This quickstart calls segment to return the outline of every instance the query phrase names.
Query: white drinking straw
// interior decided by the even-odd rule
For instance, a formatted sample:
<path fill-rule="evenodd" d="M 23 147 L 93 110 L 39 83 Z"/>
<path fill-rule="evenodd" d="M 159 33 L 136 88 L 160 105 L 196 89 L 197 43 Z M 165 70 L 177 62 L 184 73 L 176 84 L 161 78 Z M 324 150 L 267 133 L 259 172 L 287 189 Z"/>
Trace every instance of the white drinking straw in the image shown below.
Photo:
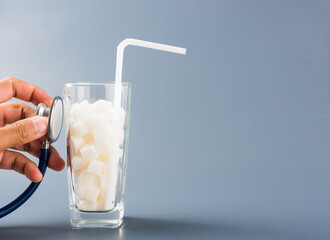
<path fill-rule="evenodd" d="M 181 54 L 186 54 L 186 49 L 178 47 L 162 44 L 146 41 L 131 38 L 127 38 L 120 43 L 117 48 L 116 71 L 115 83 L 114 96 L 114 103 L 113 126 L 114 130 L 113 133 L 114 139 L 113 137 L 112 152 L 113 153 L 112 160 L 114 161 L 118 161 L 118 149 L 117 151 L 118 143 L 117 137 L 118 131 L 118 121 L 119 123 L 118 115 L 121 103 L 121 97 L 122 87 L 121 83 L 122 79 L 123 57 L 125 48 L 130 45 L 148 48 L 164 51 Z M 112 166 L 117 164 L 116 162 Z"/>
<path fill-rule="evenodd" d="M 118 111 L 120 107 L 121 101 L 121 93 L 122 87 L 121 83 L 122 79 L 123 57 L 125 48 L 130 45 L 148 48 L 164 51 L 181 54 L 186 54 L 186 49 L 184 48 L 177 47 L 163 44 L 157 43 L 141 40 L 130 38 L 126 38 L 128 39 L 125 39 L 119 44 L 117 48 L 116 71 L 114 99 L 114 141 L 116 144 L 117 138 L 116 139 L 117 135 L 118 118 L 115 116 L 118 116 Z"/>

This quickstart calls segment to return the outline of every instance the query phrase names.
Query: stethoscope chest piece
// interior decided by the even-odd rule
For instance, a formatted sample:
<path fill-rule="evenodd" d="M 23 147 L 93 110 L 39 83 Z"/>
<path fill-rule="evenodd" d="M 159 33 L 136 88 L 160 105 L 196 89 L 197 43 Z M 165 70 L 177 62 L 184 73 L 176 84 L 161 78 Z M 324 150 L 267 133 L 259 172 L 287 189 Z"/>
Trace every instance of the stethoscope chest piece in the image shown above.
<path fill-rule="evenodd" d="M 50 108 L 47 108 L 45 104 L 41 103 L 38 106 L 36 111 L 36 115 L 41 116 L 47 117 L 49 118 L 48 125 L 48 131 L 46 137 L 48 141 L 54 142 L 57 140 L 60 134 L 62 128 L 63 122 L 63 111 L 64 113 L 63 101 L 61 97 L 57 96 L 58 97 L 55 97 L 52 104 Z"/>

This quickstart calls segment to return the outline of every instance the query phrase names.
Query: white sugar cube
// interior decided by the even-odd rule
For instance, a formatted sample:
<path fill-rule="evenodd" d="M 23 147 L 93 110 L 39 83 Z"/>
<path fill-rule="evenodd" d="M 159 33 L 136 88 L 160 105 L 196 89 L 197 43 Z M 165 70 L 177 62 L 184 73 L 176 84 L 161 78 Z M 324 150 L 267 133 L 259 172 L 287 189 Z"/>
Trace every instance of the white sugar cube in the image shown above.
<path fill-rule="evenodd" d="M 83 100 L 79 105 L 79 107 L 84 108 L 88 108 L 89 110 L 91 105 L 87 99 Z"/>
<path fill-rule="evenodd" d="M 80 121 L 76 121 L 73 125 L 73 128 L 75 132 L 78 136 L 82 136 L 88 133 L 89 132 L 89 128 L 88 127 L 84 122 Z"/>
<path fill-rule="evenodd" d="M 83 138 L 74 136 L 71 136 L 70 141 L 71 139 L 71 143 L 73 150 L 74 154 L 78 154 L 80 152 L 80 148 L 83 146 L 84 142 Z"/>
<path fill-rule="evenodd" d="M 84 120 L 88 118 L 91 114 L 89 101 L 85 100 L 83 102 L 71 109 L 70 113 L 72 117 L 76 120 Z"/>
<path fill-rule="evenodd" d="M 125 123 L 126 117 L 126 113 L 124 109 L 123 108 L 119 108 L 119 109 L 116 113 L 114 112 L 114 108 L 108 113 L 106 114 L 111 116 L 110 121 L 112 123 L 114 123 L 116 117 L 118 118 L 117 120 L 118 126 L 119 128 L 123 128 Z M 117 114 L 115 117 L 114 113 Z"/>
<path fill-rule="evenodd" d="M 101 127 L 99 126 L 104 126 L 107 122 L 106 116 L 103 114 L 95 114 L 97 115 L 93 115 L 88 118 L 88 122 L 90 127 L 92 128 Z"/>
<path fill-rule="evenodd" d="M 84 170 L 83 170 L 80 175 L 78 180 L 79 186 L 80 184 L 85 185 L 92 185 L 94 181 L 95 175 L 88 172 Z"/>
<path fill-rule="evenodd" d="M 100 192 L 100 189 L 96 187 L 92 186 L 87 186 L 86 191 L 84 193 L 83 198 L 89 201 L 93 201 L 92 202 L 96 201 Z"/>
<path fill-rule="evenodd" d="M 93 114 L 101 114 L 105 112 L 110 108 L 112 108 L 113 105 L 112 102 L 101 99 L 102 100 L 99 100 L 91 105 L 91 110 Z"/>
<path fill-rule="evenodd" d="M 115 187 L 114 183 L 117 182 L 118 174 L 120 173 L 117 171 L 121 171 L 118 168 L 118 162 L 116 163 L 112 163 L 110 167 L 109 182 L 111 186 Z"/>
<path fill-rule="evenodd" d="M 86 116 L 87 118 L 86 113 L 86 112 L 82 110 L 81 110 L 79 106 L 75 107 L 77 108 L 71 109 L 70 113 L 70 117 L 75 120 L 81 120 L 85 119 Z"/>
<path fill-rule="evenodd" d="M 82 170 L 75 170 L 74 172 L 74 176 L 75 178 L 79 178 L 80 174 Z"/>
<path fill-rule="evenodd" d="M 73 126 L 73 125 L 75 122 L 74 118 L 73 117 L 69 119 L 69 127 L 68 132 L 70 129 L 70 134 L 72 135 L 76 135 L 78 134 L 74 131 Z"/>
<path fill-rule="evenodd" d="M 99 176 L 95 176 L 93 184 L 94 187 L 100 188 L 99 185 L 100 185 Z"/>
<path fill-rule="evenodd" d="M 79 106 L 79 103 L 75 103 L 71 105 L 71 110 L 70 108 L 71 111 L 75 109 L 75 108 Z"/>
<path fill-rule="evenodd" d="M 98 157 L 98 155 L 96 151 L 95 146 L 91 144 L 88 144 L 84 146 L 80 149 L 80 153 L 81 153 L 83 158 L 87 161 L 92 161 L 97 159 Z"/>
<path fill-rule="evenodd" d="M 123 126 L 126 118 L 126 113 L 124 109 L 122 108 L 120 108 L 119 111 L 119 120 L 122 126 Z"/>
<path fill-rule="evenodd" d="M 116 200 L 116 187 L 117 181 L 116 176 L 118 175 L 114 174 L 114 176 L 110 177 L 114 180 L 110 182 L 109 183 L 105 192 L 104 197 L 105 201 L 105 205 L 104 208 L 107 209 L 112 209 Z"/>
<path fill-rule="evenodd" d="M 113 130 L 112 125 L 109 123 L 108 123 L 98 127 L 92 129 L 94 138 L 94 141 L 97 143 L 110 138 L 111 135 Z"/>
<path fill-rule="evenodd" d="M 74 191 L 77 196 L 81 199 L 82 199 L 84 195 L 87 188 L 87 186 L 81 183 L 78 183 L 75 188 Z"/>
<path fill-rule="evenodd" d="M 105 208 L 105 204 L 104 200 L 101 200 L 96 202 L 97 203 L 97 207 L 95 208 L 99 211 L 105 211 L 106 209 Z"/>
<path fill-rule="evenodd" d="M 118 148 L 117 152 L 118 150 L 118 158 L 122 158 L 123 156 L 123 149 L 119 148 Z"/>
<path fill-rule="evenodd" d="M 99 178 L 99 188 L 101 189 L 105 189 L 107 181 L 107 176 L 103 175 L 100 175 Z"/>
<path fill-rule="evenodd" d="M 98 201 L 99 201 L 103 200 L 104 196 L 104 193 L 103 192 L 105 191 L 101 190 L 100 190 L 97 200 Z"/>
<path fill-rule="evenodd" d="M 115 199 L 112 200 L 114 201 L 104 200 L 104 209 L 103 207 L 102 211 L 107 211 L 112 210 L 115 206 Z"/>
<path fill-rule="evenodd" d="M 87 172 L 97 175 L 101 175 L 103 169 L 104 163 L 104 162 L 98 160 L 94 160 L 90 162 L 87 169 Z"/>
<path fill-rule="evenodd" d="M 70 107 L 69 106 L 68 108 L 70 121 L 74 121 L 75 119 L 75 112 L 77 107 L 79 107 L 79 104 L 77 103 L 72 104 L 71 107 L 69 104 L 68 102 L 68 107 L 69 105 Z"/>
<path fill-rule="evenodd" d="M 99 176 L 95 176 L 93 184 L 93 186 L 98 188 L 102 190 L 103 189 L 105 189 L 106 185 L 107 176 L 103 175 L 97 175 Z"/>
<path fill-rule="evenodd" d="M 109 160 L 105 162 L 103 169 L 102 174 L 106 176 L 108 175 L 110 171 L 109 170 L 110 165 L 109 164 L 110 157 L 108 158 Z"/>
<path fill-rule="evenodd" d="M 85 144 L 93 144 L 94 140 L 93 136 L 91 132 L 90 132 L 86 134 L 82 137 L 83 139 Z"/>
<path fill-rule="evenodd" d="M 98 160 L 105 162 L 108 161 L 110 154 L 110 152 L 106 154 L 103 154 L 99 155 Z"/>
<path fill-rule="evenodd" d="M 74 170 L 78 170 L 84 168 L 87 162 L 87 161 L 82 158 L 83 157 L 77 156 L 73 156 L 72 158 L 72 162 L 73 168 Z"/>
<path fill-rule="evenodd" d="M 105 140 L 100 142 L 99 142 L 95 144 L 95 148 L 97 152 L 99 155 L 103 154 L 107 154 L 111 149 L 111 145 L 110 140 Z"/>
<path fill-rule="evenodd" d="M 106 109 L 108 110 L 104 112 L 104 114 L 108 122 L 109 121 L 111 124 L 113 121 L 113 115 L 114 109 L 112 108 L 108 108 L 110 109 Z"/>
<path fill-rule="evenodd" d="M 117 131 L 118 140 L 118 144 L 121 145 L 124 143 L 125 133 L 126 132 L 122 129 L 119 129 L 121 130 Z"/>
<path fill-rule="evenodd" d="M 116 200 L 116 193 L 117 175 L 115 170 L 113 173 L 114 174 L 111 174 L 109 183 L 105 192 L 105 197 L 104 195 L 105 201 L 105 209 L 112 209 Z"/>
<path fill-rule="evenodd" d="M 118 148 L 115 149 L 115 152 L 111 152 L 113 153 L 109 156 L 108 160 L 110 163 L 111 164 L 117 164 L 120 158 L 121 159 L 123 156 L 123 149 L 122 149 L 118 147 Z M 115 166 L 110 166 L 113 167 L 117 167 Z M 115 154 L 116 152 L 116 156 Z"/>
<path fill-rule="evenodd" d="M 64 123 L 63 123 L 65 127 L 65 136 L 68 136 L 69 128 L 70 124 L 70 99 L 67 97 L 66 96 L 63 100 L 64 104 L 64 119 L 68 119 L 69 121 L 64 121 Z"/>
<path fill-rule="evenodd" d="M 83 211 L 96 211 L 98 207 L 97 201 L 96 203 L 94 200 L 94 202 L 86 200 L 81 200 L 78 205 L 78 208 Z"/>

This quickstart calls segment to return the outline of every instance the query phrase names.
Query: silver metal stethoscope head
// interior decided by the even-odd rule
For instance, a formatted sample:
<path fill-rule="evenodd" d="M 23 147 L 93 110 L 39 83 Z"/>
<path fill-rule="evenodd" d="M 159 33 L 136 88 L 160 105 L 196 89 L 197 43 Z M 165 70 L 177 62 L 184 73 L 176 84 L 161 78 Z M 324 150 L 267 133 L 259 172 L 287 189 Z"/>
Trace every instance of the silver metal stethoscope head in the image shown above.
<path fill-rule="evenodd" d="M 36 111 L 36 115 L 41 116 L 47 117 L 49 118 L 48 123 L 48 131 L 46 135 L 46 140 L 50 141 L 51 142 L 55 142 L 59 137 L 63 123 L 63 118 L 64 112 L 63 101 L 61 97 L 57 96 L 58 97 L 55 97 L 52 104 L 50 108 L 47 108 L 45 104 L 41 103 L 38 106 Z"/>

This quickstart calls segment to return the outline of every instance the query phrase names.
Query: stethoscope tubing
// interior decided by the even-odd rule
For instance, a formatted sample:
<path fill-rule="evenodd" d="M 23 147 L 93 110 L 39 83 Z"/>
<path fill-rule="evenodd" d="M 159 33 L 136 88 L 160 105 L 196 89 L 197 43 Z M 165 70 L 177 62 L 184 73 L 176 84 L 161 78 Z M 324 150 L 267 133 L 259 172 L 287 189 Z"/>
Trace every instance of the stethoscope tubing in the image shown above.
<path fill-rule="evenodd" d="M 61 97 L 57 96 L 54 99 L 52 104 L 50 108 L 47 108 L 45 104 L 41 103 L 37 106 L 36 115 L 41 116 L 48 116 L 49 120 L 48 131 L 44 138 L 41 150 L 40 149 L 39 162 L 38 167 L 44 178 L 44 176 L 47 168 L 50 151 L 50 144 L 58 139 L 60 131 L 62 127 L 63 119 L 63 102 Z M 0 218 L 2 218 L 15 210 L 21 206 L 29 199 L 39 186 L 41 181 L 37 183 L 31 183 L 26 190 L 13 201 L 0 209 Z M 62 118 L 59 123 L 61 124 L 58 132 L 54 133 L 58 135 L 54 136 L 50 126 L 53 120 L 52 114 L 55 106 L 55 114 L 58 113 L 58 108 L 56 112 L 56 108 L 55 105 L 59 106 L 58 103 L 61 103 L 60 113 Z"/>
<path fill-rule="evenodd" d="M 29 186 L 23 193 L 10 203 L 0 209 L 0 218 L 2 218 L 14 211 L 21 206 L 29 199 L 39 186 L 41 182 L 41 181 L 37 183 L 32 182 Z M 44 148 L 41 148 L 38 167 L 43 176 L 44 176 L 47 168 L 50 151 L 48 146 Z"/>

